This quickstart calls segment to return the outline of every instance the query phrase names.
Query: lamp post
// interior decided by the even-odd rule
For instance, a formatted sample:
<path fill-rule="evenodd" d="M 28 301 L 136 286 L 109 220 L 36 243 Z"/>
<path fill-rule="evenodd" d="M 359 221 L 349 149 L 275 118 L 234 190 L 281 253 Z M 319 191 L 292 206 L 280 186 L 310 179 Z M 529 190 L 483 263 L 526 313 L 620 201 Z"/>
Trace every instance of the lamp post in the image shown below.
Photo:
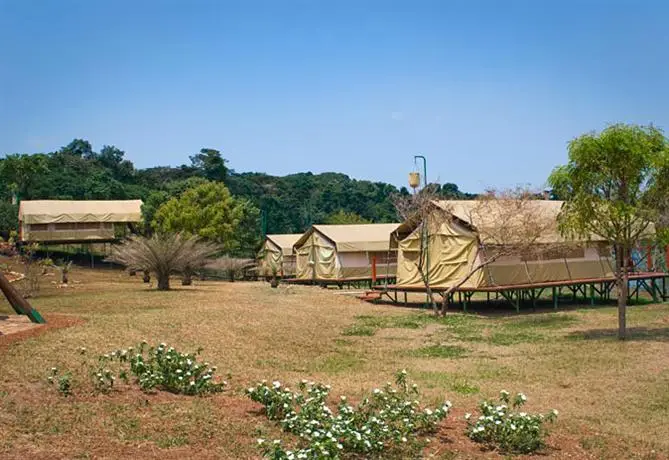
<path fill-rule="evenodd" d="M 423 249 L 425 257 L 425 282 L 426 286 L 429 286 L 429 262 L 430 264 L 429 255 L 429 226 L 427 221 L 429 220 L 429 215 L 427 212 L 423 217 L 423 221 L 421 224 L 423 227 L 421 231 L 421 246 Z M 426 160 L 425 156 L 421 155 L 414 155 L 415 164 L 417 159 L 421 159 L 423 162 L 423 177 L 424 189 L 426 189 L 428 184 L 427 179 L 426 164 Z M 430 299 L 428 294 L 427 301 L 431 300 Z"/>
<path fill-rule="evenodd" d="M 414 161 L 415 163 L 417 159 L 422 159 L 423 163 L 423 173 L 424 187 L 427 187 L 427 182 L 426 163 L 426 158 L 422 155 L 415 155 L 414 157 Z"/>

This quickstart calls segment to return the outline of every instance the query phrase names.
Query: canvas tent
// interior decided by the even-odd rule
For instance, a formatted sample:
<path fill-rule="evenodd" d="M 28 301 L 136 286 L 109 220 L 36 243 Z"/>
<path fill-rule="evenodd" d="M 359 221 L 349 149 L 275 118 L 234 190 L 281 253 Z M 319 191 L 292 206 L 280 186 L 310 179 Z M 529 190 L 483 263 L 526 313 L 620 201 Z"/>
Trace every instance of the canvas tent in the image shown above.
<path fill-rule="evenodd" d="M 141 210 L 142 200 L 104 201 L 36 200 L 34 201 L 21 201 L 19 209 L 19 218 L 20 238 L 22 242 L 80 242 L 108 241 L 115 239 L 116 235 L 115 226 L 142 222 Z"/>
<path fill-rule="evenodd" d="M 545 222 L 542 233 L 531 243 L 538 249 L 525 254 L 507 253 L 477 272 L 461 287 L 467 289 L 589 279 L 613 276 L 613 268 L 609 246 L 603 241 L 593 238 L 579 241 L 565 239 L 558 233 L 557 218 L 563 203 L 559 201 L 535 200 L 526 203 L 528 214 L 538 222 Z M 510 243 L 513 243 L 513 230 L 520 227 L 522 217 L 503 213 L 501 209 L 504 204 L 491 199 L 483 206 L 480 201 L 435 201 L 427 219 L 427 243 L 426 272 L 432 288 L 447 288 L 466 277 L 473 268 L 481 265 L 482 260 L 489 260 L 491 253 L 498 249 L 494 237 L 488 237 L 494 228 L 509 232 Z M 423 288 L 424 284 L 418 269 L 421 250 L 421 227 L 418 222 L 405 222 L 392 235 L 391 247 L 397 247 L 398 253 L 397 287 Z M 508 221 L 501 227 L 497 220 L 503 217 Z"/>
<path fill-rule="evenodd" d="M 350 225 L 313 225 L 294 245 L 297 267 L 296 278 L 306 280 L 342 280 L 358 278 L 372 278 L 372 260 L 376 260 L 377 276 L 394 275 L 396 267 L 395 251 L 389 248 L 390 235 L 400 224 L 352 224 Z"/>
<path fill-rule="evenodd" d="M 275 273 L 280 276 L 294 276 L 296 271 L 295 258 L 293 251 L 293 246 L 302 235 L 300 234 L 268 234 L 266 237 L 263 247 L 258 256 L 258 260 L 262 275 L 268 276 Z"/>

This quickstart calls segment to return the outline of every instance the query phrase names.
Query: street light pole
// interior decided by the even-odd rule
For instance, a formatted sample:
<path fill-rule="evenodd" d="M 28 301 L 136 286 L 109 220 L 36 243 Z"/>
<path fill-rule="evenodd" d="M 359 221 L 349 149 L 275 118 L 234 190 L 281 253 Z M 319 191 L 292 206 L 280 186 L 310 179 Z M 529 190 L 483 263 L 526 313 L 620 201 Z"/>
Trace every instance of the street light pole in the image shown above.
<path fill-rule="evenodd" d="M 415 155 L 414 157 L 414 161 L 416 161 L 416 159 L 422 159 L 423 163 L 423 174 L 424 186 L 427 187 L 428 181 L 427 183 L 426 163 L 426 158 L 422 155 Z"/>
<path fill-rule="evenodd" d="M 430 281 L 429 272 L 429 227 L 428 222 L 422 222 L 423 227 L 421 233 L 421 244 L 424 249 L 425 259 L 425 282 L 428 287 Z M 423 173 L 424 189 L 426 189 L 428 184 L 427 180 L 426 159 L 423 155 L 414 155 L 414 163 L 418 159 L 422 159 L 423 163 Z M 424 219 L 429 221 L 429 214 L 425 214 Z M 428 294 L 427 298 L 428 302 L 430 300 Z"/>

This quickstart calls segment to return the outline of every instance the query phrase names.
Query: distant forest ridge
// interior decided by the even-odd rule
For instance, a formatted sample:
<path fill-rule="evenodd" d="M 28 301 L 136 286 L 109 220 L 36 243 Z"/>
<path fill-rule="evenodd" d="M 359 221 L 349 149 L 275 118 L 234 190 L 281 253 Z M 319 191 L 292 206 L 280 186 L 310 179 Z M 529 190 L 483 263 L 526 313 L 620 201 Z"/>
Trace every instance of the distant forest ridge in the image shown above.
<path fill-rule="evenodd" d="M 229 168 L 219 150 L 204 148 L 190 158 L 190 164 L 176 167 L 162 166 L 138 169 L 125 156 L 125 152 L 112 145 L 106 145 L 98 152 L 94 151 L 90 143 L 82 139 L 75 139 L 70 144 L 52 153 L 10 154 L 0 160 L 0 221 L 3 213 L 11 212 L 7 205 L 15 193 L 22 199 L 139 199 L 157 205 L 167 197 L 178 195 L 198 178 L 224 182 L 234 196 L 247 198 L 260 210 L 267 233 L 301 233 L 313 224 L 326 222 L 333 215 L 347 213 L 371 222 L 392 222 L 398 220 L 391 198 L 394 193 L 409 193 L 405 187 L 399 188 L 384 182 L 352 179 L 344 174 L 331 172 L 315 174 L 309 172 L 278 176 L 251 172 L 239 173 Z M 447 183 L 438 186 L 438 193 L 446 199 L 471 199 L 477 195 L 461 192 L 456 184 Z"/>

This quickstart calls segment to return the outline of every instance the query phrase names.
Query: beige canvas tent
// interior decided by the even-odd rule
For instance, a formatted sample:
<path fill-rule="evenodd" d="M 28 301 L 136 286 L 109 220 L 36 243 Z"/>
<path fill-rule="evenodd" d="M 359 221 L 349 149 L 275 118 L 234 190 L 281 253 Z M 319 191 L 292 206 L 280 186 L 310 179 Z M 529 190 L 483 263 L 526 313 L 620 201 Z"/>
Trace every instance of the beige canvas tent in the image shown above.
<path fill-rule="evenodd" d="M 528 202 L 530 219 L 546 223 L 539 237 L 532 241 L 538 250 L 501 256 L 492 263 L 477 271 L 461 288 L 468 289 L 590 279 L 613 276 L 613 269 L 609 246 L 593 237 L 586 241 L 566 240 L 560 236 L 557 226 L 557 217 L 563 203 L 559 201 L 536 200 Z M 472 268 L 481 265 L 482 260 L 490 260 L 490 254 L 496 250 L 496 240 L 491 231 L 510 232 L 506 237 L 512 241 L 514 229 L 528 223 L 520 221 L 523 217 L 501 209 L 505 204 L 491 200 L 483 206 L 480 201 L 443 201 L 433 202 L 433 210 L 429 213 L 427 257 L 423 258 L 431 286 L 435 288 L 448 288 L 468 275 Z M 421 250 L 421 228 L 418 222 L 405 222 L 393 234 L 391 247 L 398 247 L 397 287 L 424 288 L 418 268 Z M 508 220 L 501 227 L 497 221 L 502 218 Z"/>
<path fill-rule="evenodd" d="M 372 274 L 372 260 L 376 260 L 377 276 L 395 275 L 396 265 L 396 252 L 389 250 L 390 235 L 400 224 L 352 224 L 350 225 L 314 225 L 295 243 L 294 248 L 296 256 L 297 269 L 296 278 L 304 280 L 342 280 L 358 278 L 370 278 Z"/>
<path fill-rule="evenodd" d="M 269 276 L 275 273 L 280 276 L 294 276 L 296 271 L 295 256 L 293 252 L 293 246 L 303 234 L 268 234 L 266 237 L 263 247 L 258 255 L 258 263 L 261 275 L 265 276 Z"/>
<path fill-rule="evenodd" d="M 142 200 L 102 201 L 36 200 L 34 201 L 21 201 L 19 209 L 20 240 L 24 242 L 82 242 L 109 241 L 116 238 L 116 226 L 142 222 L 141 210 Z"/>

